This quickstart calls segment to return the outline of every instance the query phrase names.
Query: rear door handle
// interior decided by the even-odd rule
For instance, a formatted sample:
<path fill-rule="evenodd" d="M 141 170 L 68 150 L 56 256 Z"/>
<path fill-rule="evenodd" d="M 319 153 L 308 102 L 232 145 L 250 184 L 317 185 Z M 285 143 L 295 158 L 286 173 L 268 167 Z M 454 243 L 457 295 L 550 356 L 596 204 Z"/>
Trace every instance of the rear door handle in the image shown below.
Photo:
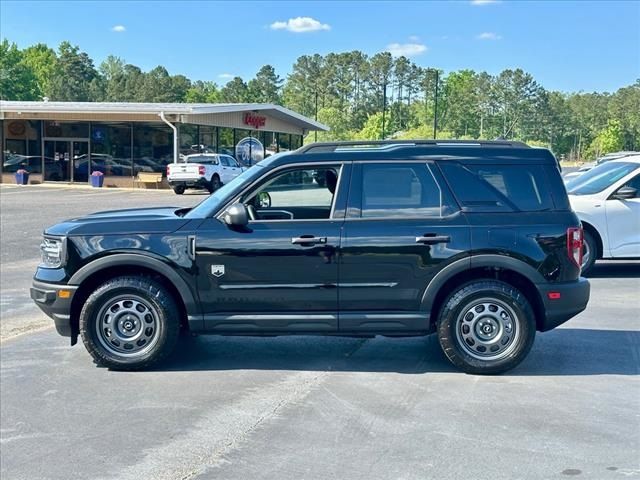
<path fill-rule="evenodd" d="M 425 234 L 424 236 L 420 236 L 416 237 L 415 242 L 418 243 L 429 245 L 443 243 L 449 243 L 451 240 L 450 236 L 445 235 Z"/>
<path fill-rule="evenodd" d="M 291 244 L 304 245 L 302 246 L 306 245 L 327 244 L 327 237 L 316 237 L 312 235 L 301 235 L 303 236 L 291 238 Z"/>

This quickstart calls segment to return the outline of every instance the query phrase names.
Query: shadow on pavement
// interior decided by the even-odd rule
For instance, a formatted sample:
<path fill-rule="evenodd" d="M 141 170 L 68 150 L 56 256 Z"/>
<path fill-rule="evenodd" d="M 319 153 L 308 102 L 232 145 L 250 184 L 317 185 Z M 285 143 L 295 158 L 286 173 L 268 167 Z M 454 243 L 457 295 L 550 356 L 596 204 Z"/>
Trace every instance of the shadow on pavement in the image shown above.
<path fill-rule="evenodd" d="M 620 262 L 596 263 L 590 272 L 586 276 L 586 278 L 640 278 L 640 261 L 636 262 Z"/>
<path fill-rule="evenodd" d="M 453 373 L 458 372 L 443 355 L 435 335 L 427 337 L 366 339 L 333 337 L 271 337 L 267 338 L 204 336 L 183 340 L 174 355 L 159 369 L 170 371 L 239 370 L 343 371 L 348 372 L 393 372 L 407 374 L 446 372 Z M 529 355 L 520 366 L 505 375 L 510 376 L 569 376 L 592 375 L 638 375 L 640 371 L 640 332 L 621 330 L 600 330 L 561 328 L 537 336 L 536 341 Z"/>

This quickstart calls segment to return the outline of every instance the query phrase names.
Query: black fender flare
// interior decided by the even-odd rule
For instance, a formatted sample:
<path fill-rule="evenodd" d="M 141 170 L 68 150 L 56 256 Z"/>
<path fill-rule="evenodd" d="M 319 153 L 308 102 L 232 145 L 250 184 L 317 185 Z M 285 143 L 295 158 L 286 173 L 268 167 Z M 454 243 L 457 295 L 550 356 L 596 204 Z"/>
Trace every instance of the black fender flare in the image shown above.
<path fill-rule="evenodd" d="M 457 260 L 451 263 L 438 272 L 430 281 L 423 293 L 421 301 L 421 310 L 431 312 L 436 296 L 447 281 L 456 275 L 470 269 L 488 267 L 501 268 L 514 271 L 522 275 L 528 279 L 534 284 L 546 283 L 545 278 L 535 268 L 523 261 L 512 257 L 490 254 L 483 254 L 479 255 L 474 255 Z"/>
<path fill-rule="evenodd" d="M 186 281 L 169 265 L 160 257 L 152 256 L 148 253 L 142 254 L 118 253 L 105 256 L 92 261 L 80 268 L 69 280 L 69 285 L 80 285 L 89 277 L 99 271 L 107 268 L 119 266 L 139 266 L 152 270 L 165 277 L 171 282 L 180 295 L 185 307 L 190 325 L 193 322 L 202 321 L 202 315 L 199 303 L 196 297 Z"/>

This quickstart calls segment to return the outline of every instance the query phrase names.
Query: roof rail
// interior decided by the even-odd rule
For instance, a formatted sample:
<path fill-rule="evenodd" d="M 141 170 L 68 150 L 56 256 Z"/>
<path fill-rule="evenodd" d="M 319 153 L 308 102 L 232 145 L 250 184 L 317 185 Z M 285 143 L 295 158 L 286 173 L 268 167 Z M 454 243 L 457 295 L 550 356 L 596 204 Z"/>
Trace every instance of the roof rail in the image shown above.
<path fill-rule="evenodd" d="M 340 151 L 377 150 L 375 151 L 425 146 L 458 147 L 501 147 L 530 148 L 527 144 L 517 141 L 495 140 L 491 141 L 483 140 L 432 140 L 391 140 L 369 141 L 352 141 L 318 142 L 305 145 L 296 151 L 296 153 L 322 153 Z"/>

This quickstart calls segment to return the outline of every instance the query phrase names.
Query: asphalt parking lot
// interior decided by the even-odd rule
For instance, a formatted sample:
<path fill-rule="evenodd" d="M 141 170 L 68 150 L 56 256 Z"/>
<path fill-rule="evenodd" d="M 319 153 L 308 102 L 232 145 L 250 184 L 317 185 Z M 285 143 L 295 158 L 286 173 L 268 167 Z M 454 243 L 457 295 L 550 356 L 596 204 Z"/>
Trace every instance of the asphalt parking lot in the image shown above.
<path fill-rule="evenodd" d="M 154 371 L 122 373 L 95 367 L 82 345 L 71 348 L 27 297 L 30 279 L 37 263 L 41 229 L 62 219 L 100 210 L 156 205 L 192 206 L 206 197 L 196 192 L 177 197 L 171 191 L 151 192 L 4 186 L 0 186 L 1 233 L 0 478 L 13 479 L 345 479 L 605 479 L 640 478 L 640 262 L 602 262 L 591 275 L 592 297 L 587 310 L 557 330 L 539 335 L 529 356 L 518 368 L 502 376 L 482 377 L 456 372 L 441 353 L 436 338 L 372 339 L 305 337 L 254 338 L 200 337 L 184 340 L 171 360 Z"/>

